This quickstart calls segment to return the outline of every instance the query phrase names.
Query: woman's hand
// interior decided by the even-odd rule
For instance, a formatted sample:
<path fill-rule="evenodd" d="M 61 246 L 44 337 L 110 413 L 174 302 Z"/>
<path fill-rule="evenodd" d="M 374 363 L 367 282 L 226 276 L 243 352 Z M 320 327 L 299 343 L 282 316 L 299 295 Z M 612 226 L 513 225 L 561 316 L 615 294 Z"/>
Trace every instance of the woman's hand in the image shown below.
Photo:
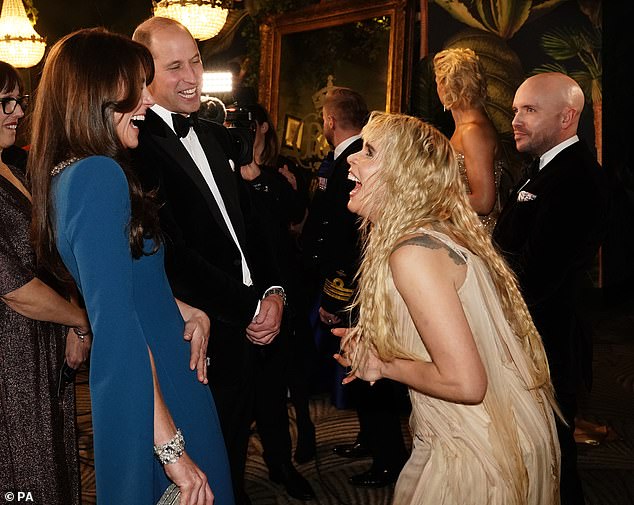
<path fill-rule="evenodd" d="M 201 310 L 193 307 L 177 299 L 175 299 L 185 323 L 183 339 L 191 343 L 190 358 L 190 370 L 197 369 L 197 376 L 200 383 L 208 384 L 207 373 L 207 362 L 206 358 L 209 335 L 210 335 L 210 321 L 207 315 Z"/>
<path fill-rule="evenodd" d="M 286 164 L 282 167 L 278 168 L 278 172 L 286 178 L 286 179 L 295 191 L 297 191 L 297 182 L 296 177 L 289 169 L 287 164 Z"/>
<path fill-rule="evenodd" d="M 207 480 L 207 477 L 185 452 L 184 452 L 178 460 L 174 463 L 164 465 L 164 469 L 168 478 L 174 482 L 179 488 L 181 493 L 180 505 L 212 505 L 214 500 L 214 496 Z"/>
<path fill-rule="evenodd" d="M 357 368 L 354 373 L 345 377 L 341 383 L 347 384 L 358 378 L 368 382 L 372 385 L 378 380 L 384 377 L 383 371 L 384 362 L 379 359 L 371 349 L 364 349 L 360 351 L 357 348 L 358 344 L 354 339 L 345 339 L 352 330 L 343 328 L 337 328 L 330 331 L 335 335 L 345 340 L 340 352 L 333 356 L 336 361 L 344 367 L 351 367 L 356 354 L 360 352 L 359 358 L 355 360 Z"/>
<path fill-rule="evenodd" d="M 70 368 L 77 369 L 85 362 L 86 362 L 90 354 L 91 342 L 91 334 L 88 327 L 79 327 L 80 331 L 85 334 L 80 338 L 76 333 L 74 328 L 70 328 L 67 333 L 65 348 L 65 359 Z"/>
<path fill-rule="evenodd" d="M 261 175 L 261 171 L 260 167 L 254 160 L 250 164 L 241 166 L 240 171 L 242 178 L 247 181 L 252 181 Z"/>

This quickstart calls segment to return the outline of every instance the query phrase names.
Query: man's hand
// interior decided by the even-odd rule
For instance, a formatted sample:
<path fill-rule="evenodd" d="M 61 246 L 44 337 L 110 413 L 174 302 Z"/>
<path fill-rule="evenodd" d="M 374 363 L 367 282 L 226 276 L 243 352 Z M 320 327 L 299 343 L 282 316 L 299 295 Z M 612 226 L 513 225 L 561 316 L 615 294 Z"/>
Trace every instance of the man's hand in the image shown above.
<path fill-rule="evenodd" d="M 208 383 L 207 374 L 207 365 L 206 356 L 209 336 L 210 334 L 210 321 L 208 317 L 202 310 L 192 307 L 177 299 L 175 299 L 185 323 L 183 338 L 191 343 L 190 356 L 190 370 L 197 369 L 197 377 L 200 382 L 206 384 Z"/>
<path fill-rule="evenodd" d="M 277 294 L 271 294 L 261 300 L 260 309 L 258 314 L 247 328 L 247 338 L 253 343 L 257 345 L 266 345 L 272 342 L 275 337 L 279 334 L 284 306 L 282 297 Z"/>
<path fill-rule="evenodd" d="M 337 315 L 330 313 L 321 307 L 319 309 L 319 315 L 321 322 L 329 326 L 341 323 L 341 319 Z"/>
<path fill-rule="evenodd" d="M 87 332 L 82 341 L 75 332 L 73 328 L 69 328 L 66 338 L 65 353 L 65 360 L 70 367 L 77 370 L 88 358 L 90 354 L 91 342 L 91 334 Z M 82 328 L 82 331 L 89 330 L 89 327 L 85 329 Z"/>

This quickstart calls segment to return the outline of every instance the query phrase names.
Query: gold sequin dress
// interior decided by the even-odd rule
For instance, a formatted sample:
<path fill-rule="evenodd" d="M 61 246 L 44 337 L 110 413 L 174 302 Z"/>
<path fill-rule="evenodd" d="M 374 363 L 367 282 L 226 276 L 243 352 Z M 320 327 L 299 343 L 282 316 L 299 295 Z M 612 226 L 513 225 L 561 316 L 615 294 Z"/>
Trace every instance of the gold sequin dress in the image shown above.
<path fill-rule="evenodd" d="M 440 233 L 427 230 L 421 230 L 446 244 L 465 260 L 467 267 L 466 279 L 458 291 L 460 299 L 487 374 L 488 386 L 483 402 L 478 405 L 462 405 L 434 398 L 410 389 L 412 408 L 410 426 L 413 436 L 412 454 L 402 471 L 395 488 L 393 505 L 556 505 L 559 501 L 558 481 L 560 453 L 552 410 L 541 389 L 529 389 L 531 363 L 506 320 L 493 283 L 484 264 L 478 257 Z M 401 296 L 392 283 L 391 295 L 397 319 L 397 334 L 402 347 L 430 362 L 430 357 L 417 331 Z"/>
<path fill-rule="evenodd" d="M 495 203 L 493 208 L 489 214 L 478 216 L 482 224 L 489 234 L 492 233 L 501 210 L 501 204 L 499 194 L 499 189 L 501 176 L 504 169 L 504 162 L 501 160 L 496 160 L 494 164 L 495 197 Z M 456 152 L 456 157 L 459 167 L 460 176 L 465 186 L 467 194 L 471 194 L 472 193 L 467 175 L 465 163 L 464 153 Z"/>

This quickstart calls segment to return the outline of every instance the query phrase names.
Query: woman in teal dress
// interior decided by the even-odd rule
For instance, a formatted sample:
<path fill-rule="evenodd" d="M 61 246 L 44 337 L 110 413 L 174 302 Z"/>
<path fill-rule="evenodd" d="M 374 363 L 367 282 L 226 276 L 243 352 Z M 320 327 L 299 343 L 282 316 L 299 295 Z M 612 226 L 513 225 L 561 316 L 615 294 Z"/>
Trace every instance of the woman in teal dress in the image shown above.
<path fill-rule="evenodd" d="M 33 234 L 38 261 L 60 276 L 71 274 L 83 296 L 93 333 L 90 375 L 97 497 L 98 504 L 154 505 L 173 481 L 182 491 L 181 504 L 232 505 L 233 501 L 227 458 L 213 398 L 205 383 L 204 354 L 190 353 L 190 344 L 182 338 L 186 322 L 199 322 L 191 343 L 199 345 L 201 328 L 208 333 L 209 321 L 203 313 L 175 300 L 164 272 L 163 256 L 154 203 L 140 191 L 137 181 L 126 165 L 126 149 L 136 147 L 139 124 L 152 101 L 145 84 L 153 78 L 153 60 L 146 48 L 122 36 L 99 29 L 88 29 L 69 34 L 52 47 L 44 67 L 33 114 L 33 136 L 28 168 L 33 188 Z"/>

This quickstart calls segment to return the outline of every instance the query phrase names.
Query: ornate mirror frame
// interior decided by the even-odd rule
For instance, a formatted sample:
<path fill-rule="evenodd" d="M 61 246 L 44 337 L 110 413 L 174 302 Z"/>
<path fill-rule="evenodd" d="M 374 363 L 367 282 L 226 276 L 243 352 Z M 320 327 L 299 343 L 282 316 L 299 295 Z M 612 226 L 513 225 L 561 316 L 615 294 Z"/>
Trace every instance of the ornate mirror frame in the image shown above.
<path fill-rule="evenodd" d="M 356 22 L 383 16 L 390 16 L 390 30 L 387 72 L 386 112 L 400 112 L 408 103 L 411 77 L 412 47 L 413 6 L 411 0 L 323 0 L 318 4 L 312 5 L 303 9 L 271 18 L 260 26 L 261 50 L 259 85 L 258 93 L 260 102 L 270 112 L 273 123 L 278 125 L 279 91 L 282 39 L 287 34 L 304 32 Z"/>

